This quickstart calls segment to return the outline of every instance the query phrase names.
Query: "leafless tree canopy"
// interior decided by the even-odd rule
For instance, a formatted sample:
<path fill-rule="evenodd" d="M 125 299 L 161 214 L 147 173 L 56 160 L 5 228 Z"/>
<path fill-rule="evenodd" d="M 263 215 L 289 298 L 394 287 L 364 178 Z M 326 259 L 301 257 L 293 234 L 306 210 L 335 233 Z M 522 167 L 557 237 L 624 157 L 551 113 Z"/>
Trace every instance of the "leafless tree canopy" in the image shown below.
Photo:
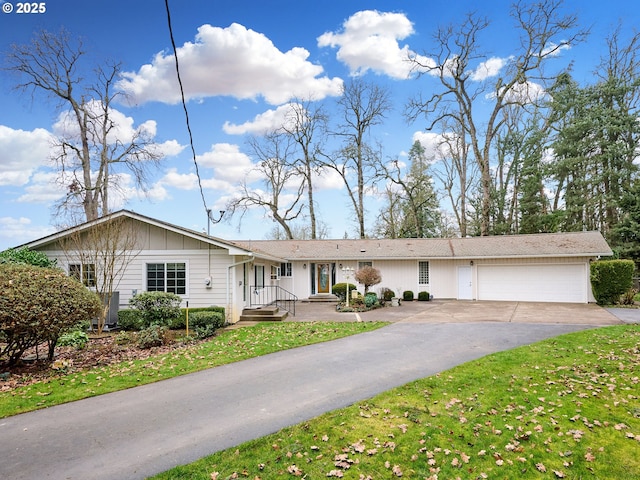
<path fill-rule="evenodd" d="M 65 189 L 66 194 L 58 205 L 59 211 L 69 213 L 73 222 L 95 219 L 110 212 L 110 195 L 122 187 L 125 175 L 132 177 L 135 186 L 144 190 L 147 185 L 149 171 L 156 166 L 162 155 L 152 141 L 153 133 L 143 126 L 128 132 L 126 126 L 117 123 L 113 105 L 121 93 L 114 88 L 120 73 L 120 64 L 108 61 L 90 71 L 83 62 L 87 54 L 81 41 L 73 39 L 65 29 L 57 33 L 42 31 L 35 36 L 30 44 L 13 45 L 7 57 L 7 69 L 18 75 L 16 89 L 29 94 L 34 98 L 42 94 L 55 102 L 60 114 L 59 123 L 60 134 L 52 147 L 52 158 L 58 170 L 57 182 Z"/>

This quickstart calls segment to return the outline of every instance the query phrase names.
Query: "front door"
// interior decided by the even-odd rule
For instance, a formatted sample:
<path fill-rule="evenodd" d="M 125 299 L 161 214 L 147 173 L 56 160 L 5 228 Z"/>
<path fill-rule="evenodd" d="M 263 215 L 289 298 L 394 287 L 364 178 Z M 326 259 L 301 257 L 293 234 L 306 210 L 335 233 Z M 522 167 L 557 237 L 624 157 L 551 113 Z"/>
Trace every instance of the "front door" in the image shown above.
<path fill-rule="evenodd" d="M 317 264 L 317 276 L 316 274 L 317 282 L 317 293 L 321 294 L 330 292 L 330 264 Z"/>
<path fill-rule="evenodd" d="M 462 267 L 458 267 L 458 300 L 472 300 L 472 268 L 469 266 L 464 266 Z"/>

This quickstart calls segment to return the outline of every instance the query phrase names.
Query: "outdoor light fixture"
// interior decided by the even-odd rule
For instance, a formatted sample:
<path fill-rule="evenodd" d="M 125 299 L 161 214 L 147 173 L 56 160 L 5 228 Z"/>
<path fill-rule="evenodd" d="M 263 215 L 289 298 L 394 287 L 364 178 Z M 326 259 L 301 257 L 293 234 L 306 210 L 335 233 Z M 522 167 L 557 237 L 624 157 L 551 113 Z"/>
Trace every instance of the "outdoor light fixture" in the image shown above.
<path fill-rule="evenodd" d="M 349 288 L 349 282 L 351 274 L 354 272 L 354 268 L 345 266 L 346 267 L 341 267 L 341 269 L 346 279 L 346 307 L 349 307 L 349 299 L 350 295 Z"/>

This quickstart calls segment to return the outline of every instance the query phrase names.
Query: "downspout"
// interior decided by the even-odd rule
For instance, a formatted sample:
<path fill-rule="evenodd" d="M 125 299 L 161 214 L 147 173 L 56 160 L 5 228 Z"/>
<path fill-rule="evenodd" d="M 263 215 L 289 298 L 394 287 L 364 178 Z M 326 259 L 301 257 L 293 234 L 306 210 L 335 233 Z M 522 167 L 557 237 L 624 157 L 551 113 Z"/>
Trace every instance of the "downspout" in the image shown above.
<path fill-rule="evenodd" d="M 254 260 L 253 253 L 250 253 L 248 259 L 238 262 L 231 264 L 227 267 L 226 296 L 226 307 L 225 311 L 226 315 L 226 320 L 227 324 L 229 324 L 231 300 L 230 283 L 230 279 L 231 269 L 239 265 L 240 265 L 252 262 Z M 246 288 L 246 285 L 243 285 L 243 288 Z"/>

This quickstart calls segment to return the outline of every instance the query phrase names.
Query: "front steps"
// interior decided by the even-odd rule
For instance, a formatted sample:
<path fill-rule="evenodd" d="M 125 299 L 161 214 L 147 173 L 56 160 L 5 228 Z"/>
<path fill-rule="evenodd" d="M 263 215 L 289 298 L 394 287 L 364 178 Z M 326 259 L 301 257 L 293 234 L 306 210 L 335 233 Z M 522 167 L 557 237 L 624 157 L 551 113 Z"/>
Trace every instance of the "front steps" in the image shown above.
<path fill-rule="evenodd" d="M 251 322 L 260 321 L 282 321 L 287 318 L 288 314 L 287 310 L 282 311 L 276 306 L 263 306 L 265 307 L 253 308 L 245 308 L 242 312 L 239 321 L 247 321 Z"/>
<path fill-rule="evenodd" d="M 315 294 L 310 296 L 307 300 L 303 300 L 301 301 L 312 303 L 337 303 L 339 300 L 337 296 L 333 294 Z"/>

